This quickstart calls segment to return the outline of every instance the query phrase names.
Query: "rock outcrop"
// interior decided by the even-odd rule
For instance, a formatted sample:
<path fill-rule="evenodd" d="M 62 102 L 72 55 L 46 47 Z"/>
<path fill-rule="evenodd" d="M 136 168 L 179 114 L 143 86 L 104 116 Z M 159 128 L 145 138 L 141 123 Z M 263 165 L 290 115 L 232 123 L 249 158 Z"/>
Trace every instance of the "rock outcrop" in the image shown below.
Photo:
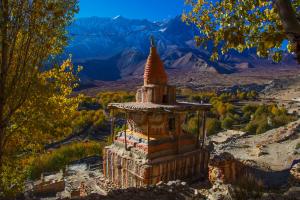
<path fill-rule="evenodd" d="M 300 188 L 300 163 L 295 164 L 292 168 L 291 167 L 289 181 L 290 185 L 295 186 L 299 186 Z"/>

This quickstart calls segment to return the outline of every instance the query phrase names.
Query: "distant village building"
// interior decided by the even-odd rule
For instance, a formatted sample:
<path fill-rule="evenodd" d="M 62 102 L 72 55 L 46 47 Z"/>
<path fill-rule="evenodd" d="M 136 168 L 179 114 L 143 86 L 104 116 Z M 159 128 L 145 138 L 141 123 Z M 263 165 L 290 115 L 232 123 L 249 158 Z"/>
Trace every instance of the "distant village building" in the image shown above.
<path fill-rule="evenodd" d="M 210 109 L 211 105 L 207 104 L 196 104 L 180 102 L 176 102 L 176 87 L 168 85 L 168 78 L 161 60 L 157 52 L 153 39 L 152 38 L 150 53 L 144 71 L 144 85 L 136 92 L 136 102 L 124 103 L 110 103 L 109 107 L 112 113 L 121 112 L 125 113 L 126 119 L 124 130 L 118 133 L 114 132 L 114 113 L 112 117 L 112 132 L 114 140 L 112 145 L 105 147 L 103 155 L 103 169 L 105 177 L 122 188 L 143 186 L 155 184 L 161 181 L 176 180 L 176 179 L 187 180 L 199 179 L 207 176 L 208 168 L 209 153 L 205 147 L 205 113 Z M 187 114 L 191 112 L 196 113 L 198 117 L 198 133 L 196 135 L 183 131 L 182 127 L 187 118 Z M 200 115 L 202 120 L 200 122 Z"/>

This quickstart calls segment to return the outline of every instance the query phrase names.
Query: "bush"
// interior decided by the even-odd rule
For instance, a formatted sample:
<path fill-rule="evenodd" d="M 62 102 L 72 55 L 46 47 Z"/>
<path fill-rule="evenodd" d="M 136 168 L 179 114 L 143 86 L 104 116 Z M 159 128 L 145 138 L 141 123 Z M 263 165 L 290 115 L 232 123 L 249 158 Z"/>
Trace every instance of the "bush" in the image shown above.
<path fill-rule="evenodd" d="M 87 96 L 83 97 L 83 98 L 78 107 L 78 110 L 96 110 L 101 108 L 101 106 L 97 101 L 97 99 L 90 97 L 86 97 Z"/>
<path fill-rule="evenodd" d="M 73 117 L 72 122 L 73 132 L 77 133 L 83 131 L 88 134 L 96 132 L 105 125 L 106 119 L 102 109 L 98 110 L 86 110 L 78 111 L 76 115 Z"/>
<path fill-rule="evenodd" d="M 292 121 L 296 120 L 296 117 L 288 114 L 286 109 L 282 107 L 278 107 L 278 106 L 274 104 L 272 105 L 263 105 L 257 106 L 247 105 L 243 107 L 243 119 L 246 121 L 250 120 L 248 124 L 245 129 L 248 132 L 254 134 L 260 134 L 265 132 L 273 128 L 276 128 L 287 124 L 291 122 Z M 250 117 L 253 116 L 252 118 Z"/>
<path fill-rule="evenodd" d="M 208 137 L 210 135 L 212 135 L 219 132 L 221 129 L 221 122 L 219 120 L 212 118 L 208 118 L 206 122 L 207 133 Z"/>
<path fill-rule="evenodd" d="M 249 112 L 247 112 L 243 114 L 242 120 L 245 121 L 249 122 L 251 119 L 251 117 L 253 113 Z"/>
<path fill-rule="evenodd" d="M 258 115 L 255 114 L 253 118 L 248 124 L 245 129 L 248 132 L 252 134 L 259 134 L 263 133 L 271 128 L 270 124 L 269 123 L 269 118 L 267 114 L 262 114 Z"/>
<path fill-rule="evenodd" d="M 232 127 L 234 123 L 234 121 L 231 117 L 227 116 L 226 118 L 222 120 L 221 125 L 223 129 L 228 129 L 232 128 Z"/>
<path fill-rule="evenodd" d="M 272 122 L 274 127 L 279 127 L 285 125 L 290 122 L 296 120 L 296 117 L 294 116 L 290 116 L 286 114 L 279 114 L 281 115 L 274 116 L 274 119 L 273 117 Z"/>
<path fill-rule="evenodd" d="M 223 102 L 223 103 L 226 102 L 230 101 L 231 99 L 231 95 L 228 93 L 223 93 L 219 96 L 219 100 Z"/>
<path fill-rule="evenodd" d="M 256 134 L 260 134 L 265 132 L 271 129 L 271 128 L 268 124 L 267 122 L 261 122 L 263 123 L 259 124 L 256 130 Z"/>
<path fill-rule="evenodd" d="M 104 92 L 97 94 L 98 103 L 101 104 L 102 108 L 106 109 L 108 104 L 110 103 L 129 102 L 134 100 L 135 98 L 135 94 L 130 92 L 127 92 L 121 91 L 119 92 Z"/>
<path fill-rule="evenodd" d="M 191 91 L 187 92 L 188 91 L 185 91 L 181 92 L 182 95 L 187 96 L 189 101 L 198 102 L 209 102 L 211 98 L 215 97 L 217 96 L 215 92 L 205 92 L 195 93 Z"/>
<path fill-rule="evenodd" d="M 41 173 L 48 172 L 55 172 L 65 168 L 66 165 L 73 161 L 81 159 L 89 156 L 98 155 L 98 156 L 102 155 L 102 150 L 104 146 L 104 143 L 95 142 L 89 141 L 91 142 L 78 142 L 66 145 L 47 153 L 43 154 L 38 157 L 34 159 L 29 170 L 29 179 L 35 179 L 40 177 Z"/>
<path fill-rule="evenodd" d="M 247 99 L 253 100 L 257 98 L 258 97 L 258 93 L 257 92 L 253 90 L 253 91 L 248 92 L 247 95 Z"/>
<path fill-rule="evenodd" d="M 198 118 L 196 115 L 195 117 L 191 117 L 190 120 L 189 118 L 186 124 L 184 124 L 183 129 L 185 131 L 189 133 L 196 134 L 197 134 L 198 128 Z M 200 116 L 199 120 L 200 124 L 199 124 L 201 127 L 201 123 L 202 119 Z"/>
<path fill-rule="evenodd" d="M 244 113 L 255 113 L 255 111 L 256 111 L 258 106 L 249 104 L 250 105 L 247 105 L 243 106 L 242 111 Z"/>
<path fill-rule="evenodd" d="M 264 105 L 260 105 L 260 107 L 259 105 L 254 114 L 256 116 L 258 116 L 268 114 L 270 113 L 270 111 L 268 107 L 269 106 Z"/>
<path fill-rule="evenodd" d="M 256 126 L 258 125 L 254 123 L 250 123 L 246 125 L 248 126 L 245 127 L 245 131 L 252 134 L 255 134 L 258 126 Z"/>

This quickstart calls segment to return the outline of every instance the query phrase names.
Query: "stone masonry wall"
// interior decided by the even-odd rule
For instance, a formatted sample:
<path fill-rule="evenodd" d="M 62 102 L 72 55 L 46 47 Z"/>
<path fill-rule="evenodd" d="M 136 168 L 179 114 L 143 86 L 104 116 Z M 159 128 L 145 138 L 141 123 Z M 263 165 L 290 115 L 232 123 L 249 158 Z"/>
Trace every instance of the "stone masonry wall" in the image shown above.
<path fill-rule="evenodd" d="M 208 167 L 209 153 L 205 150 L 200 149 L 186 154 L 180 154 L 175 156 L 163 157 L 159 159 L 151 161 L 147 160 L 136 159 L 128 156 L 118 151 L 113 147 L 104 149 L 104 164 L 103 162 L 104 169 L 104 175 L 111 181 L 117 185 L 122 188 L 137 187 L 149 185 L 153 185 L 161 181 L 166 181 L 179 179 L 184 180 L 198 179 L 207 177 Z"/>

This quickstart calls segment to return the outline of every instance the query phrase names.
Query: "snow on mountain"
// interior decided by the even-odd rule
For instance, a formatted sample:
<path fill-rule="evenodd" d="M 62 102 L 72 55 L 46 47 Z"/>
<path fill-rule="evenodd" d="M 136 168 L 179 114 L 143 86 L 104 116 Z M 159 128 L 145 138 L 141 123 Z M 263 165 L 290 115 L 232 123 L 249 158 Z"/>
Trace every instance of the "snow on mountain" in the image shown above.
<path fill-rule="evenodd" d="M 108 18 L 98 18 L 96 17 L 79 19 L 68 28 L 72 39 L 67 51 L 69 53 L 73 54 L 74 59 L 108 58 L 120 53 L 124 50 L 130 48 L 135 48 L 144 53 L 148 52 L 149 44 L 149 39 L 152 34 L 157 41 L 158 47 L 162 52 L 170 45 L 176 45 L 182 47 L 186 46 L 183 41 L 192 40 L 194 33 L 190 28 L 181 22 L 180 17 L 178 17 L 171 21 L 158 23 L 160 22 L 153 23 L 147 20 L 137 20 L 127 19 L 120 16 L 112 19 Z M 175 29 L 173 23 L 182 24 L 178 27 L 183 29 L 175 34 L 171 34 L 170 29 Z"/>
<path fill-rule="evenodd" d="M 116 20 L 122 16 L 120 15 L 118 15 L 114 17 L 113 20 Z"/>
<path fill-rule="evenodd" d="M 218 62 L 211 62 L 210 57 L 211 51 L 196 47 L 194 41 L 194 36 L 198 33 L 195 27 L 189 26 L 182 22 L 180 16 L 159 22 L 153 22 L 146 20 L 127 19 L 121 16 L 117 16 L 113 18 L 103 18 L 95 17 L 78 19 L 68 29 L 70 36 L 70 43 L 66 50 L 65 54 L 71 54 L 74 61 L 84 66 L 83 77 L 95 80 L 115 80 L 134 75 L 141 75 L 143 67 L 149 52 L 150 43 L 149 39 L 152 34 L 155 38 L 157 47 L 167 69 L 177 69 L 185 71 L 187 70 L 199 73 L 206 71 L 214 73 L 232 73 L 242 70 L 255 67 L 261 63 L 267 65 L 272 61 L 258 59 L 254 52 L 248 51 L 241 54 L 235 51 L 231 51 L 228 55 L 223 56 Z M 286 62 L 290 62 L 289 58 Z"/>

